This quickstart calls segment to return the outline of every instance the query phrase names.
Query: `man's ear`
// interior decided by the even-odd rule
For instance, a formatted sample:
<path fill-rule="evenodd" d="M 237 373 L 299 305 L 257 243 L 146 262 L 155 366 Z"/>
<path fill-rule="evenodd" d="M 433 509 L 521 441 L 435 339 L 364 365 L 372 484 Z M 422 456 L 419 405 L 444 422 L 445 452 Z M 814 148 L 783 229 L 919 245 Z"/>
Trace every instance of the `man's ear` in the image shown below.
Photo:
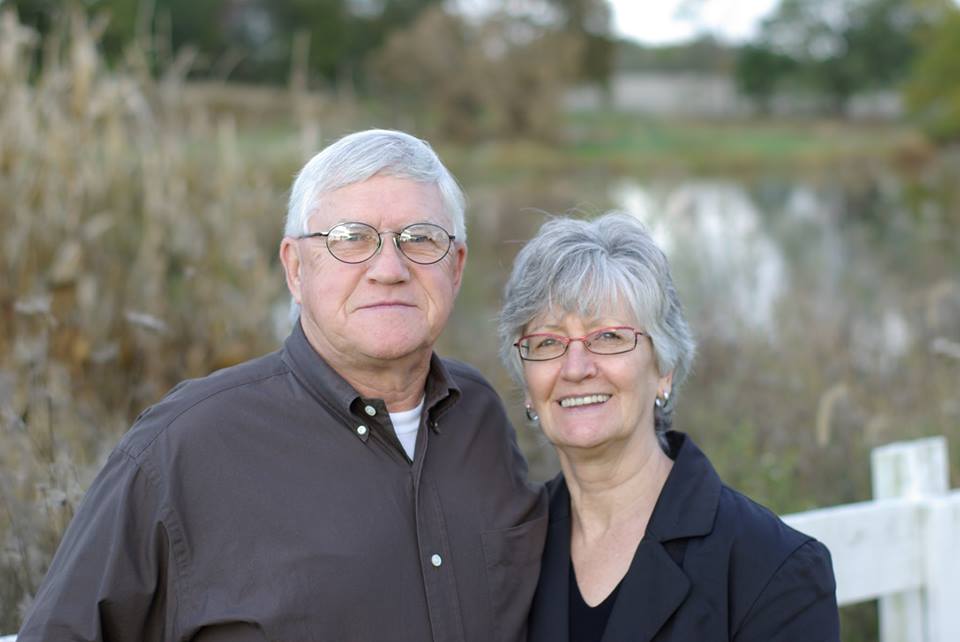
<path fill-rule="evenodd" d="M 288 288 L 294 301 L 299 305 L 301 302 L 301 283 L 302 263 L 299 250 L 294 239 L 290 237 L 284 237 L 281 242 L 279 250 L 279 257 L 284 269 L 286 282 Z"/>
<path fill-rule="evenodd" d="M 467 248 L 465 244 L 456 242 L 453 249 L 453 257 L 454 261 L 453 270 L 453 276 L 454 292 L 458 293 L 461 285 L 467 256 Z"/>

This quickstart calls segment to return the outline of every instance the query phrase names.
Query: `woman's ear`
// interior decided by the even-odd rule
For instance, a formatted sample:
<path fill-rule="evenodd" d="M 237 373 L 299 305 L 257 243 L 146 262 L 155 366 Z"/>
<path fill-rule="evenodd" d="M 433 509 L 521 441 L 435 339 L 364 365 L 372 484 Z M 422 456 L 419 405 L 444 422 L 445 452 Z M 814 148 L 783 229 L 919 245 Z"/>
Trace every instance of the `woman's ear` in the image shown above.
<path fill-rule="evenodd" d="M 672 383 L 673 371 L 669 371 L 666 375 L 661 376 L 658 381 L 658 390 L 660 395 L 664 395 L 669 396 L 672 391 Z"/>

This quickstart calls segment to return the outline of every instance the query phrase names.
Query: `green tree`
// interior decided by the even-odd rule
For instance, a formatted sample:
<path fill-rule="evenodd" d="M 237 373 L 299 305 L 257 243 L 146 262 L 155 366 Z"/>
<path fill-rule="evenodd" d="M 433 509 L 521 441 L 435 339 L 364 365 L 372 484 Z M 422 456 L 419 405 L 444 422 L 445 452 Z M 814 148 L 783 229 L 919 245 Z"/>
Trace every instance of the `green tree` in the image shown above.
<path fill-rule="evenodd" d="M 782 84 L 782 80 L 792 74 L 797 65 L 796 61 L 788 55 L 775 51 L 761 45 L 746 45 L 738 52 L 734 72 L 735 81 L 740 91 L 750 99 L 761 113 L 769 113 L 772 99 Z"/>
<path fill-rule="evenodd" d="M 308 64 L 312 76 L 331 82 L 344 79 L 354 82 L 363 80 L 360 74 L 365 57 L 382 46 L 392 31 L 406 28 L 426 7 L 441 4 L 442 0 L 75 0 L 65 3 L 58 0 L 9 0 L 17 9 L 23 22 L 46 34 L 56 23 L 58 14 L 68 7 L 82 8 L 89 13 L 105 14 L 110 18 L 101 42 L 108 60 L 116 60 L 138 36 L 149 34 L 154 54 L 163 54 L 189 47 L 199 54 L 191 72 L 196 75 L 213 75 L 250 80 L 286 82 L 289 72 L 294 39 L 302 33 L 309 37 Z"/>
<path fill-rule="evenodd" d="M 934 139 L 941 141 L 960 141 L 960 9 L 949 4 L 943 8 L 941 16 L 925 35 L 925 45 L 917 59 L 905 88 L 905 98 L 908 111 Z"/>
<path fill-rule="evenodd" d="M 611 9 L 607 0 L 548 0 L 561 16 L 562 31 L 580 41 L 580 50 L 578 66 L 578 79 L 607 85 L 613 70 L 616 51 L 616 42 L 611 32 L 612 26 Z"/>
<path fill-rule="evenodd" d="M 442 0 L 272 0 L 268 5 L 283 52 L 290 52 L 293 35 L 302 31 L 309 35 L 309 67 L 315 75 L 330 82 L 340 81 L 363 82 L 363 71 L 367 57 L 384 45 L 390 33 L 407 28 L 427 7 L 442 4 Z"/>
<path fill-rule="evenodd" d="M 784 75 L 779 76 L 782 83 L 826 97 L 835 112 L 841 112 L 850 96 L 857 91 L 895 86 L 904 79 L 917 49 L 916 34 L 925 22 L 926 16 L 917 2 L 909 0 L 782 0 L 772 16 L 763 22 L 756 47 L 791 58 L 797 63 Z M 773 77 L 762 81 L 757 76 L 764 73 L 777 75 L 786 72 L 773 59 L 757 60 L 757 51 L 747 52 L 748 61 L 752 64 L 753 83 L 762 87 L 775 83 Z"/>

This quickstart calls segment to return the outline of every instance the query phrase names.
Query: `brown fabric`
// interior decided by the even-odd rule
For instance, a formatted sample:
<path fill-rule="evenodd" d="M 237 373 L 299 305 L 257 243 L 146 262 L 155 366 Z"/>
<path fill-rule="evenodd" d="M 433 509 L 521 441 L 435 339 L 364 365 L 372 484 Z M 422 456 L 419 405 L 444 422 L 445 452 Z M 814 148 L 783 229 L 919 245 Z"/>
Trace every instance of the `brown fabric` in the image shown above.
<path fill-rule="evenodd" d="M 298 325 L 280 352 L 182 384 L 144 413 L 114 451 L 87 494 L 65 536 L 19 634 L 19 642 L 81 640 L 127 641 L 194 640 L 358 641 L 362 640 L 459 641 L 522 640 L 547 526 L 545 495 L 525 484 L 526 466 L 498 396 L 486 381 L 470 366 L 433 357 L 414 461 L 408 460 L 394 433 L 382 400 L 363 399 L 313 351 Z"/>

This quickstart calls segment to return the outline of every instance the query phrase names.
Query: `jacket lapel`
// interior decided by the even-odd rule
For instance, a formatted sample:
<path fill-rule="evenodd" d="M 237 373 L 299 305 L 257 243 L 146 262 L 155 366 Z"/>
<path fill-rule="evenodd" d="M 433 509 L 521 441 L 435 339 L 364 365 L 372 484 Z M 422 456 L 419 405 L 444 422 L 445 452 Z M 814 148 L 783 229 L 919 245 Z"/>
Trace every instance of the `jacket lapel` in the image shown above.
<path fill-rule="evenodd" d="M 629 570 L 622 583 L 602 639 L 603 642 L 649 642 L 684 601 L 690 589 L 690 581 L 680 567 L 674 562 L 661 543 L 644 539 L 638 547 Z"/>
<path fill-rule="evenodd" d="M 711 532 L 718 506 L 722 483 L 707 459 L 691 440 L 681 433 L 668 432 L 669 449 L 674 465 L 662 490 L 647 528 L 647 533 L 638 546 L 628 571 L 622 582 L 601 642 L 651 642 L 673 614 L 681 607 L 690 591 L 691 583 L 681 566 L 682 559 L 675 561 L 664 546 L 666 542 L 704 536 Z M 559 476 L 547 484 L 550 491 L 550 524 L 541 569 L 541 573 L 530 621 L 530 642 L 569 642 L 570 499 L 563 477 Z"/>
<path fill-rule="evenodd" d="M 643 539 L 640 543 L 622 584 L 601 642 L 648 642 L 654 639 L 658 632 L 683 603 L 691 589 L 691 582 L 681 566 L 682 560 L 675 561 L 664 547 L 665 542 L 704 536 L 712 531 L 722 485 L 721 481 L 705 456 L 686 435 L 676 432 L 667 432 L 669 448 L 674 465 L 658 499 Z"/>

